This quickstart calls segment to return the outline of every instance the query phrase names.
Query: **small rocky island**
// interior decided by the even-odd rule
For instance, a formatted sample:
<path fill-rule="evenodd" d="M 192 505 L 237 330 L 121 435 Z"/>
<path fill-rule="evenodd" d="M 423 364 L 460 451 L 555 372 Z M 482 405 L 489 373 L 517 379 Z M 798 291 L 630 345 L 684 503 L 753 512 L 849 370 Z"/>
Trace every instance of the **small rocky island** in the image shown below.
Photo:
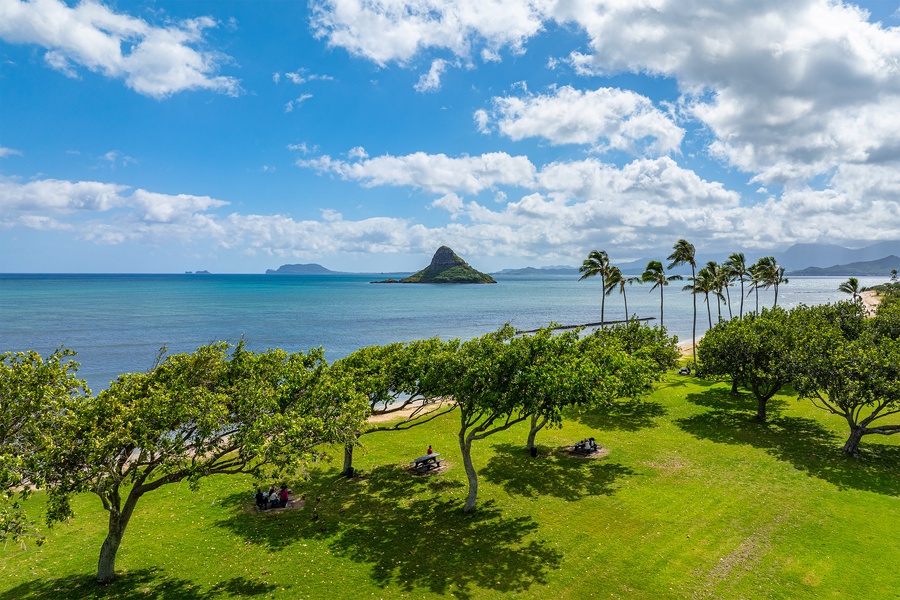
<path fill-rule="evenodd" d="M 449 284 L 472 284 L 497 283 L 492 276 L 479 272 L 466 263 L 463 259 L 456 255 L 452 249 L 446 246 L 442 246 L 435 253 L 429 266 L 422 270 L 408 277 L 399 280 L 391 279 L 371 283 L 426 283 Z"/>

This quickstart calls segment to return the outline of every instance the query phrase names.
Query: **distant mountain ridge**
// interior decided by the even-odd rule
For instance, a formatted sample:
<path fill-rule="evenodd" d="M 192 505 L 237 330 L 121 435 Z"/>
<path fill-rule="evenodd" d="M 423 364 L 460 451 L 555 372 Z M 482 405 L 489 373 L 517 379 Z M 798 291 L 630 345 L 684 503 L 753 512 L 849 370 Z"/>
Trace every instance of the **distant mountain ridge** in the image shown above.
<path fill-rule="evenodd" d="M 324 274 L 337 273 L 318 264 L 312 263 L 310 264 L 288 264 L 280 266 L 277 270 L 270 269 L 266 269 L 266 274 Z"/>
<path fill-rule="evenodd" d="M 887 277 L 892 269 L 896 269 L 900 270 L 900 256 L 892 255 L 877 260 L 867 261 L 862 261 L 841 265 L 834 265 L 826 268 L 816 267 L 810 267 L 797 271 L 789 272 L 788 275 L 797 276 L 877 276 L 882 275 Z"/>

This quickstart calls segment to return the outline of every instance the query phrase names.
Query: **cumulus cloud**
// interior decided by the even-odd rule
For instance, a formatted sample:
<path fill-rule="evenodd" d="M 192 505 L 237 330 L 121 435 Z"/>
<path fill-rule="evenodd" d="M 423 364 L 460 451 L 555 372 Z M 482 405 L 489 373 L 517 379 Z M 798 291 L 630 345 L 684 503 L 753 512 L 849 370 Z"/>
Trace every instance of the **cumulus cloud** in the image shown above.
<path fill-rule="evenodd" d="M 494 122 L 501 133 L 516 141 L 530 137 L 542 137 L 554 144 L 589 144 L 599 151 L 612 149 L 626 151 L 635 154 L 664 154 L 678 150 L 685 132 L 665 113 L 653 105 L 651 99 L 631 91 L 611 88 L 602 88 L 592 91 L 581 91 L 568 86 L 552 89 L 548 94 L 494 97 L 491 114 L 478 110 L 474 117 L 480 130 L 487 131 L 490 122 Z"/>
<path fill-rule="evenodd" d="M 489 2 L 478 0 L 387 0 L 376 2 L 361 0 L 313 0 L 311 23 L 314 35 L 327 40 L 330 46 L 344 48 L 352 54 L 364 57 L 381 65 L 391 62 L 406 63 L 421 50 L 429 48 L 444 49 L 457 56 L 468 58 L 477 45 L 484 60 L 496 60 L 499 50 L 507 48 L 515 52 L 521 51 L 525 41 L 542 30 L 546 3 L 539 0 L 493 0 Z"/>
<path fill-rule="evenodd" d="M 366 186 L 390 185 L 395 186 L 410 186 L 431 192 L 444 193 L 459 191 L 472 194 L 500 185 L 529 185 L 535 174 L 535 166 L 525 156 L 511 156 L 503 152 L 485 154 L 478 156 L 449 157 L 443 154 L 429 154 L 418 152 L 403 156 L 386 155 L 350 162 L 333 159 L 328 155 L 313 159 L 302 159 L 296 162 L 298 166 L 310 168 L 323 173 L 334 173 L 345 179 L 359 181 Z"/>
<path fill-rule="evenodd" d="M 233 77 L 217 75 L 220 66 L 229 59 L 225 56 L 203 48 L 204 30 L 217 26 L 215 21 L 207 17 L 186 20 L 163 27 L 155 27 L 140 19 L 116 12 L 94 0 L 85 0 L 73 8 L 59 0 L 6 0 L 0 4 L 0 38 L 10 43 L 33 44 L 46 48 L 45 63 L 69 77 L 78 77 L 78 68 L 82 67 L 109 77 L 123 79 L 128 87 L 141 94 L 161 99 L 181 91 L 203 89 L 234 95 L 240 91 L 239 81 Z"/>
<path fill-rule="evenodd" d="M 22 155 L 21 151 L 10 148 L 0 146 L 0 158 L 3 158 L 14 155 Z"/>

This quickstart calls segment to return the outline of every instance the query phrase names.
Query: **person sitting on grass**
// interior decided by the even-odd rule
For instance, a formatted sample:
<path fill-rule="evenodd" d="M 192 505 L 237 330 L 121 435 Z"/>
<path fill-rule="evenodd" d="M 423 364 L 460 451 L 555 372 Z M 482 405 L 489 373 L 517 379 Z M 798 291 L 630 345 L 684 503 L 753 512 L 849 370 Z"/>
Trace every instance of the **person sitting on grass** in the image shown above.
<path fill-rule="evenodd" d="M 286 507 L 289 499 L 290 491 L 287 487 L 287 485 L 283 484 L 279 492 L 278 497 L 279 501 L 279 505 L 282 509 Z"/>
<path fill-rule="evenodd" d="M 258 510 L 265 510 L 267 502 L 267 496 L 262 492 L 261 488 L 257 488 L 255 496 L 255 500 L 256 504 Z"/>
<path fill-rule="evenodd" d="M 278 493 L 274 485 L 270 488 L 270 492 L 268 496 L 269 508 L 278 508 L 280 503 Z"/>

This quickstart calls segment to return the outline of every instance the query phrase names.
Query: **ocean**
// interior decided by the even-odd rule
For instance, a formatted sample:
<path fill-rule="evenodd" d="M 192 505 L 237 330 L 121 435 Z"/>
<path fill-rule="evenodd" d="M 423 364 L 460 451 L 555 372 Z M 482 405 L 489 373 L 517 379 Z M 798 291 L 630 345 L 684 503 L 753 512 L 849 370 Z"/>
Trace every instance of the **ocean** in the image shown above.
<path fill-rule="evenodd" d="M 209 275 L 205 274 L 127 275 L 98 275 L 0 274 L 0 352 L 34 350 L 44 355 L 63 345 L 77 352 L 79 374 L 96 393 L 120 374 L 151 369 L 162 346 L 173 352 L 192 351 L 201 345 L 221 340 L 233 343 L 243 340 L 252 349 L 279 347 L 292 352 L 322 346 L 329 362 L 346 355 L 359 347 L 432 337 L 468 339 L 496 329 L 508 322 L 520 329 L 534 329 L 553 322 L 567 326 L 600 321 L 600 279 L 579 281 L 575 275 L 531 277 L 498 276 L 496 285 L 437 285 L 369 284 L 393 274 L 287 275 Z M 789 308 L 802 303 L 809 305 L 838 301 L 849 297 L 836 289 L 847 277 L 795 277 L 779 288 L 779 305 Z M 680 290 L 684 282 L 674 282 L 664 290 L 664 326 L 683 341 L 691 338 L 692 295 Z M 659 291 L 645 284 L 626 288 L 629 313 L 659 320 Z M 606 298 L 606 320 L 625 318 L 622 296 L 615 292 Z M 698 336 L 708 328 L 706 307 L 701 296 L 698 300 Z M 774 292 L 760 291 L 759 306 L 772 306 Z M 887 277 L 859 278 L 864 286 L 886 282 Z M 732 289 L 733 314 L 739 311 L 740 292 Z M 756 301 L 752 294 L 744 299 L 744 311 L 753 310 Z M 717 314 L 713 299 L 713 323 Z"/>

